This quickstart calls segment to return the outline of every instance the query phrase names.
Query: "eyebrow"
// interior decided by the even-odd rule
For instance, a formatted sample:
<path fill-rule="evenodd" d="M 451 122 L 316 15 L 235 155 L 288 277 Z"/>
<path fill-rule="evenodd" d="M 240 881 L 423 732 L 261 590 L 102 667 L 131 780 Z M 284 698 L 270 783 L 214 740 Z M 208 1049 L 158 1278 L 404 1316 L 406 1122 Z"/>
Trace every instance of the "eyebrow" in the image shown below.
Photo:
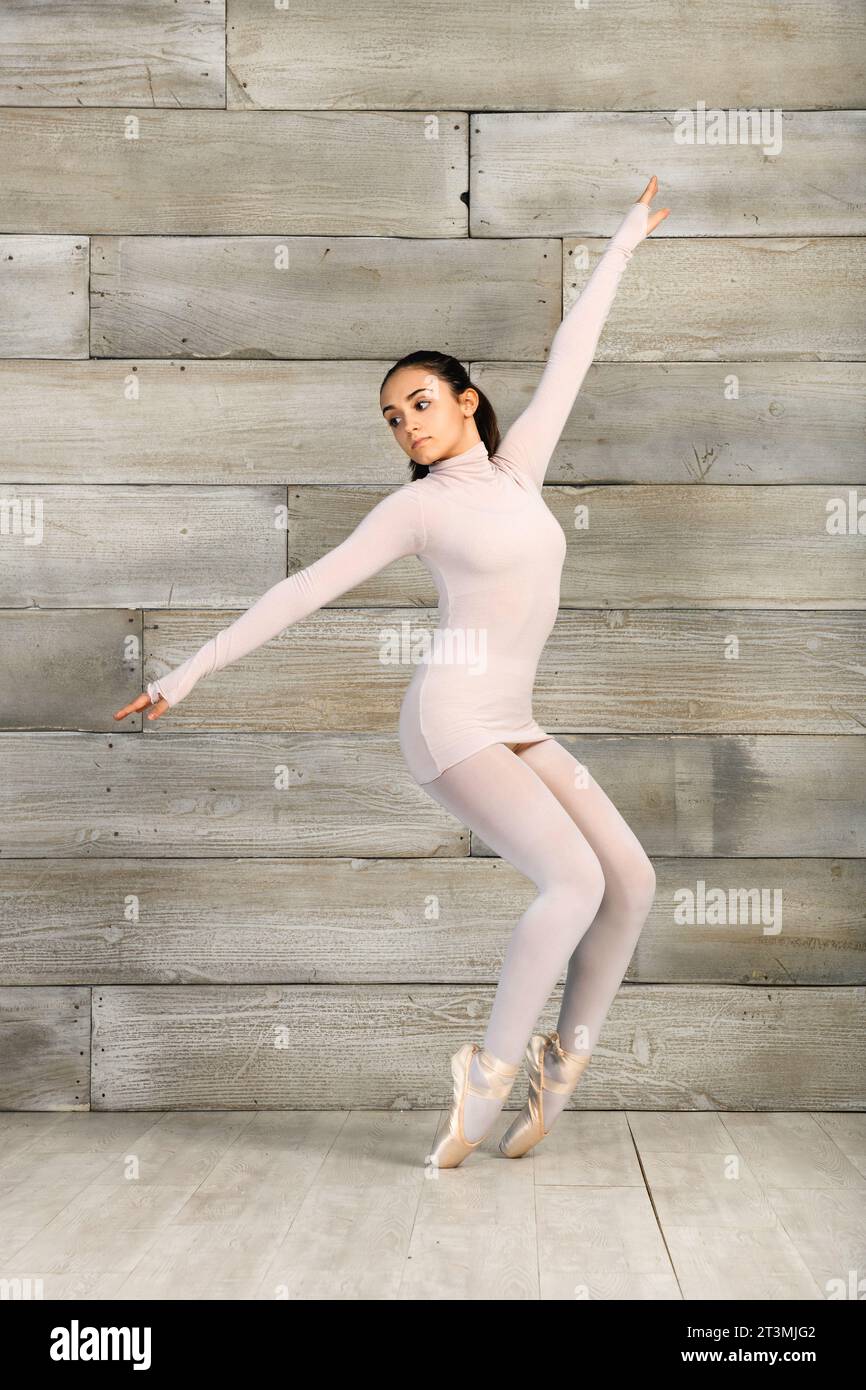
<path fill-rule="evenodd" d="M 426 387 L 419 387 L 414 390 L 407 396 L 407 400 L 411 400 L 418 392 L 429 389 Z M 397 407 L 389 404 L 382 407 L 382 413 L 390 409 L 397 409 Z"/>

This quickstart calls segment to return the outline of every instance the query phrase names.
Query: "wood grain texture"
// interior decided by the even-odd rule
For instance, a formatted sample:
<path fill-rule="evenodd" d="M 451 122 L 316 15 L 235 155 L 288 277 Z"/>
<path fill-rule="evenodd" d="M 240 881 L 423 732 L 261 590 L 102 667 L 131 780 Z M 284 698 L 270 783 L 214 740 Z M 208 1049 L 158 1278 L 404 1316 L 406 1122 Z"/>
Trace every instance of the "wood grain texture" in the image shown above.
<path fill-rule="evenodd" d="M 430 343 L 453 355 L 542 358 L 559 321 L 561 301 L 561 242 L 552 240 L 504 240 L 361 237 L 211 237 L 207 239 L 180 237 L 94 237 L 91 282 L 91 356 L 290 358 L 395 358 Z M 286 269 L 275 269 L 275 259 L 284 258 L 288 248 Z"/>
<path fill-rule="evenodd" d="M 862 674 L 866 661 L 866 618 L 859 612 L 735 610 L 562 610 L 539 662 L 532 707 L 542 727 L 552 732 L 859 734 L 866 732 L 866 699 Z M 306 731 L 388 731 L 395 727 L 421 635 L 435 628 L 435 617 L 404 609 L 325 609 L 286 629 L 262 649 L 203 682 L 171 714 L 171 728 Z M 163 611 L 144 615 L 146 679 L 153 679 L 176 666 L 237 615 Z"/>
<path fill-rule="evenodd" d="M 752 112 L 748 134 L 731 143 L 688 143 L 675 137 L 683 123 L 681 112 L 661 111 L 478 112 L 472 116 L 470 180 L 472 236 L 613 235 L 629 203 L 621 172 L 634 166 L 655 171 L 659 180 L 661 205 L 674 212 L 652 235 L 654 239 L 700 236 L 840 236 L 861 234 L 866 203 L 866 172 L 860 153 L 866 133 L 866 111 L 806 111 Z"/>
<path fill-rule="evenodd" d="M 0 1119 L 0 1258 L 15 1257 L 14 1271 L 38 1268 L 40 1295 L 52 1298 L 401 1299 L 622 1299 L 701 1298 L 709 1289 L 721 1298 L 827 1299 L 848 1293 L 840 1270 L 856 1270 L 862 1254 L 862 1183 L 847 1147 L 865 1135 L 862 1112 L 566 1111 L 529 1165 L 496 1161 L 497 1125 L 455 1182 L 430 1181 L 421 1161 L 445 1123 L 443 1111 L 266 1111 L 98 1112 L 89 1116 L 5 1113 Z M 138 1158 L 137 1182 L 127 1180 L 128 1155 Z"/>
<path fill-rule="evenodd" d="M 866 691 L 862 675 L 866 664 L 866 615 L 856 612 L 782 611 L 722 609 L 721 599 L 717 610 L 696 611 L 668 609 L 591 612 L 562 610 L 539 663 L 534 702 L 541 725 L 551 731 L 670 733 L 859 734 L 866 732 Z"/>
<path fill-rule="evenodd" d="M 91 991 L 87 986 L 60 988 L 41 986 L 24 988 L 0 988 L 0 1110 L 86 1110 L 90 1108 L 91 1030 Z"/>
<path fill-rule="evenodd" d="M 153 740 L 118 731 L 113 734 L 0 733 L 0 761 L 5 766 L 0 788 L 0 856 L 112 858 L 133 853 L 148 857 L 337 855 L 403 857 L 468 854 L 468 834 L 412 781 L 404 765 L 396 737 L 372 735 L 239 735 L 163 733 Z"/>
<path fill-rule="evenodd" d="M 811 361 L 863 360 L 866 355 L 866 323 L 860 309 L 866 290 L 866 251 L 863 237 L 745 237 L 657 238 L 655 233 L 644 241 L 623 277 L 596 352 L 596 361 L 730 361 L 763 359 Z M 563 307 L 566 312 L 578 297 L 607 241 L 570 237 L 563 240 Z"/>
<path fill-rule="evenodd" d="M 0 667 L 0 726 L 4 729 L 64 729 L 107 730 L 117 728 L 111 713 L 141 693 L 142 646 L 141 641 L 142 614 L 138 611 L 91 609 L 77 610 L 0 610 L 0 642 L 5 656 Z M 140 714 L 129 719 L 126 728 L 140 727 Z"/>
<path fill-rule="evenodd" d="M 3 511 L 10 519 L 9 543 L 0 549 L 0 597 L 6 606 L 80 607 L 84 605 L 202 607 L 247 606 L 282 577 L 308 565 L 340 543 L 390 489 L 342 486 L 334 488 L 221 487 L 72 487 L 15 485 L 4 488 Z M 568 539 L 561 591 L 563 608 L 734 608 L 858 610 L 866 606 L 866 576 L 855 492 L 844 487 L 672 487 L 548 487 L 544 497 Z M 408 555 L 336 598 L 331 608 L 404 605 L 435 606 L 436 595 L 432 577 L 417 557 Z M 16 514 L 34 523 L 16 527 Z"/>
<path fill-rule="evenodd" d="M 707 488 L 686 485 L 547 486 L 543 498 L 562 528 L 568 543 L 559 595 L 562 608 L 682 608 L 861 609 L 866 603 L 866 569 L 863 564 L 864 538 L 858 529 L 858 494 L 847 487 L 746 487 L 729 485 Z M 303 487 L 289 489 L 290 567 L 307 565 L 342 538 L 381 494 L 374 489 Z M 357 606 L 357 602 L 435 604 L 435 588 L 424 567 L 409 557 L 368 580 L 350 595 L 337 596 L 332 607 Z"/>
<path fill-rule="evenodd" d="M 844 487 L 719 487 L 707 490 L 690 486 L 550 488 L 545 498 L 569 540 L 563 583 L 563 605 L 715 608 L 721 605 L 741 608 L 860 609 L 866 598 L 866 571 L 863 564 L 863 536 L 857 532 L 857 497 Z M 837 535 L 830 525 L 841 512 L 844 531 Z"/>
<path fill-rule="evenodd" d="M 866 18 L 857 0 L 830 0 L 820 7 L 777 0 L 730 0 L 722 7 L 669 0 L 624 0 L 616 6 L 551 6 L 544 0 L 530 0 L 505 12 L 495 0 L 478 0 L 469 8 L 460 0 L 445 0 L 436 7 L 436 21 L 399 42 L 400 62 L 386 61 L 395 44 L 394 9 L 382 0 L 362 0 L 341 12 L 337 24 L 329 0 L 311 0 L 302 8 L 277 9 L 254 0 L 231 0 L 227 33 L 228 104 L 234 107 L 342 108 L 389 107 L 434 109 L 441 104 L 471 110 L 651 110 L 693 105 L 698 97 L 713 107 L 766 106 L 796 109 L 863 107 Z"/>
<path fill-rule="evenodd" d="M 560 1299 L 679 1299 L 678 1286 L 640 1169 L 625 1114 L 583 1113 L 562 1116 L 555 1127 L 561 1137 L 567 1131 L 571 1154 L 581 1153 L 562 1189 L 544 1186 L 541 1178 L 549 1170 L 552 1148 L 561 1157 L 564 1144 L 547 1141 L 528 1164 L 495 1162 L 499 1124 L 490 1139 L 479 1147 L 478 1178 L 484 1163 L 484 1180 L 458 1196 L 443 1182 L 424 1183 L 413 1226 L 410 1250 L 400 1288 L 400 1298 L 520 1300 Z M 292 1250 L 293 1226 L 284 1244 Z"/>
<path fill-rule="evenodd" d="M 444 0 L 430 20 L 375 0 L 342 9 L 322 0 L 8 0 L 0 15 L 0 833 L 0 1111 L 94 1110 L 92 1129 L 0 1127 L 0 1258 L 46 1273 L 49 1296 L 204 1297 L 448 1297 L 823 1298 L 834 1272 L 862 1267 L 864 976 L 866 821 L 864 502 L 866 13 L 860 0 L 742 0 L 500 5 Z M 398 356 L 424 346 L 458 355 L 495 405 L 503 433 L 530 401 L 556 333 L 626 210 L 654 171 L 672 215 L 634 255 L 547 473 L 544 496 L 568 540 L 558 620 L 539 663 L 534 714 L 593 773 L 655 862 L 657 894 L 584 1083 L 532 1164 L 466 1169 L 465 1201 L 421 1168 L 451 1101 L 450 1053 L 482 1035 L 511 933 L 536 888 L 410 778 L 396 737 L 400 702 L 415 665 L 404 643 L 437 623 L 435 585 L 417 557 L 399 560 L 202 685 L 165 720 L 113 722 L 114 711 L 230 623 L 274 584 L 331 551 L 410 471 L 378 410 L 379 382 Z M 683 122 L 700 109 L 744 123 L 735 138 L 683 140 Z M 144 1184 L 128 1184 L 112 1168 L 129 1150 L 146 1155 Z M 720 1177 L 720 1155 L 743 1163 L 740 1183 Z M 555 1025 L 559 991 L 536 1026 Z"/>
<path fill-rule="evenodd" d="M 165 860 L 136 857 L 111 860 L 11 859 L 4 862 L 0 922 L 3 944 L 0 985 L 161 984 L 178 986 L 210 984 L 495 984 L 514 924 L 535 896 L 535 886 L 508 863 L 497 858 L 197 858 Z M 722 983 L 748 986 L 865 985 L 866 865 L 863 860 L 824 858 L 737 859 L 657 857 L 657 895 L 625 977 L 633 983 Z M 684 911 L 685 893 L 693 894 L 694 913 Z"/>
<path fill-rule="evenodd" d="M 2 482 L 195 484 L 319 483 L 400 483 L 408 479 L 408 460 L 391 436 L 379 410 L 379 386 L 392 361 L 175 361 L 111 359 L 82 362 L 0 361 L 0 406 L 6 443 L 0 462 Z M 321 424 L 337 393 L 353 429 L 325 431 Z M 846 392 L 831 392 L 839 416 L 844 418 Z"/>
<path fill-rule="evenodd" d="M 648 854 L 743 856 L 835 855 L 861 857 L 866 846 L 866 805 L 862 792 L 866 767 L 866 742 L 858 736 L 647 736 L 560 735 L 558 741 L 586 766 L 634 830 Z M 492 853 L 476 833 L 471 834 L 471 854 Z"/>
<path fill-rule="evenodd" d="M 454 240 L 296 237 L 283 238 L 93 237 L 91 284 L 91 352 L 92 356 L 337 357 L 399 355 L 418 348 L 420 322 L 427 338 L 454 355 L 518 360 L 544 357 L 559 320 L 559 291 L 553 261 L 561 243 L 548 239 L 458 238 Z M 622 282 L 595 354 L 598 361 L 862 360 L 866 355 L 866 334 L 858 308 L 866 286 L 866 254 L 860 237 L 766 238 L 650 238 Z M 563 313 L 572 306 L 608 241 L 589 237 L 562 240 Z M 811 292 L 818 281 L 824 287 L 820 297 Z M 274 269 L 280 255 L 287 268 Z M 661 326 L 658 305 L 666 306 Z"/>
<path fill-rule="evenodd" d="M 0 461 L 1 482 L 92 484 L 403 483 L 408 477 L 407 459 L 387 431 L 378 409 L 379 386 L 392 361 L 119 360 L 56 361 L 0 360 L 0 404 L 5 444 Z M 547 470 L 547 483 L 866 484 L 866 364 L 857 362 L 607 363 L 592 365 Z M 503 433 L 528 404 L 544 364 L 477 360 L 464 366 L 492 401 Z M 334 432 L 321 427 L 336 394 L 353 428 Z"/>
<path fill-rule="evenodd" d="M 863 483 L 866 479 L 866 365 L 858 362 L 608 362 L 591 365 L 548 467 L 547 483 L 587 482 L 725 484 Z M 525 364 L 473 362 L 472 378 L 494 402 L 503 432 L 529 403 L 542 368 Z"/>
<path fill-rule="evenodd" d="M 452 1085 L 446 1059 L 462 1042 L 473 1039 L 492 1002 L 493 986 L 355 986 L 350 992 L 335 986 L 107 986 L 94 988 L 94 1108 L 136 1110 L 168 1105 L 172 1109 L 369 1108 L 389 1110 L 449 1105 Z M 762 989 L 694 984 L 622 986 L 612 1006 L 604 1040 L 569 1104 L 575 1109 L 698 1110 L 858 1109 L 861 1103 L 864 1048 L 861 989 Z M 516 1081 L 506 1108 L 519 1108 L 527 1094 L 524 1073 Z M 543 1012 L 544 1028 L 554 1027 L 559 990 Z"/>
<path fill-rule="evenodd" d="M 862 674 L 866 653 L 866 630 L 862 613 L 746 610 L 562 610 L 540 660 L 533 707 L 542 726 L 554 733 L 661 733 L 862 734 L 866 726 Z M 393 732 L 401 701 L 414 669 L 413 646 L 437 621 L 432 611 L 357 608 L 325 609 L 290 627 L 252 654 L 204 681 L 151 732 L 190 730 L 265 732 Z M 142 614 L 110 609 L 25 610 L 0 613 L 0 629 L 8 656 L 0 676 L 0 726 L 7 729 L 115 729 L 111 712 L 139 694 L 147 682 L 174 668 L 236 618 L 241 610 L 158 610 Z M 126 731 L 142 727 L 140 714 L 123 725 Z"/>
<path fill-rule="evenodd" d="M 0 787 L 0 854 L 4 857 L 116 858 L 125 855 L 243 857 L 338 855 L 393 857 L 466 854 L 469 844 L 466 829 L 410 779 L 395 735 L 171 733 L 167 729 L 157 737 L 79 733 L 3 733 L 0 742 L 5 775 Z M 585 765 L 622 812 L 650 855 L 863 857 L 866 853 L 866 808 L 862 798 L 866 743 L 860 736 L 561 736 L 558 740 Z M 472 853 L 489 852 L 475 836 Z"/>
<path fill-rule="evenodd" d="M 374 113 L 276 113 L 148 111 L 130 118 L 126 111 L 33 110 L 0 110 L 0 143 L 6 152 L 0 176 L 4 228 L 8 231 L 64 232 L 71 226 L 92 233 L 211 234 L 458 236 L 466 234 L 469 211 L 460 196 L 467 187 L 468 144 L 467 117 L 463 112 L 442 112 L 433 118 L 402 111 Z M 410 198 L 393 171 L 410 166 L 415 187 Z M 52 197 L 45 199 L 45 188 L 50 182 Z"/>
<path fill-rule="evenodd" d="M 87 237 L 77 236 L 0 236 L 0 357 L 86 358 L 88 354 L 89 315 L 88 288 L 89 245 Z"/>
<path fill-rule="evenodd" d="M 225 0 L 100 0 L 4 0 L 0 16 L 0 106 L 224 107 L 225 101 Z"/>
<path fill-rule="evenodd" d="M 41 529 L 41 541 L 30 545 L 26 533 L 14 535 L 0 550 L 0 602 L 9 607 L 137 606 L 149 600 L 156 605 L 249 604 L 286 573 L 285 489 L 275 487 L 208 489 L 186 488 L 40 486 L 32 491 L 18 485 L 3 489 L 7 502 L 30 500 L 32 514 Z"/>

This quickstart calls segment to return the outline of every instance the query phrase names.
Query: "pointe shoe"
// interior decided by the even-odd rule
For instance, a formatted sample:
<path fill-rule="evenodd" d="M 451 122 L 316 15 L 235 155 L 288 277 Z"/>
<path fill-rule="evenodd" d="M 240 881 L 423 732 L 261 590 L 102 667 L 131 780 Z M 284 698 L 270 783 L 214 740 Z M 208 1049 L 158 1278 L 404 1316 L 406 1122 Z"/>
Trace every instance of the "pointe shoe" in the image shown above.
<path fill-rule="evenodd" d="M 529 1076 L 529 1095 L 526 1104 L 518 1114 L 501 1139 L 499 1149 L 507 1158 L 520 1158 L 551 1132 L 544 1128 L 543 1090 L 569 1095 L 588 1066 L 591 1054 L 579 1055 L 563 1050 L 558 1032 L 554 1030 L 546 1035 L 532 1035 L 526 1050 L 526 1059 Z M 544 1077 L 545 1057 L 550 1050 L 554 1053 L 558 1062 L 566 1067 L 566 1079 L 562 1081 Z"/>
<path fill-rule="evenodd" d="M 451 1057 L 451 1067 L 454 1084 L 453 1100 L 446 1130 L 431 1154 L 424 1161 L 433 1167 L 448 1168 L 458 1166 L 468 1154 L 482 1143 L 486 1135 L 472 1142 L 466 1139 L 463 1124 L 464 1105 L 467 1094 L 493 1099 L 507 1099 L 520 1067 L 520 1063 L 508 1064 L 477 1044 L 466 1043 Z M 479 1063 L 489 1078 L 483 1087 L 469 1081 L 470 1067 L 474 1054 L 479 1053 Z"/>

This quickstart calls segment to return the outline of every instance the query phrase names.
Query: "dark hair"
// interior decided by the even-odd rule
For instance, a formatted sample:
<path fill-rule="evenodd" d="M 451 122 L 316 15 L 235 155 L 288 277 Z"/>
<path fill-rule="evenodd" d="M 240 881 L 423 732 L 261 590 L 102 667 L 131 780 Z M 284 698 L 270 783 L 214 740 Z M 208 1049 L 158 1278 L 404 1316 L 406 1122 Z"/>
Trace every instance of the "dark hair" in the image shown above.
<path fill-rule="evenodd" d="M 424 367 L 448 384 L 455 398 L 469 387 L 477 392 L 479 398 L 477 407 L 473 417 L 482 440 L 489 454 L 493 455 L 499 447 L 501 436 L 495 412 L 488 398 L 470 378 L 460 361 L 453 356 L 434 350 L 420 350 L 401 357 L 387 372 L 381 384 L 380 391 L 393 373 L 404 367 Z M 426 476 L 429 470 L 427 466 L 410 460 L 410 471 L 412 480 Z"/>

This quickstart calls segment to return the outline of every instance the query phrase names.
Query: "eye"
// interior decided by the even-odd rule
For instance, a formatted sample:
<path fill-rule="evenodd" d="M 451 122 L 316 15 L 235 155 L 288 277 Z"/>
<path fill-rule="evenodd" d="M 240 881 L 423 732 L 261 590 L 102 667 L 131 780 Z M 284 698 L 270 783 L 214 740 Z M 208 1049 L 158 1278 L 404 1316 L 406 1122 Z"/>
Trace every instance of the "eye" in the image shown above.
<path fill-rule="evenodd" d="M 421 405 L 428 406 L 430 403 L 429 399 L 421 397 L 415 404 L 420 408 Z"/>
<path fill-rule="evenodd" d="M 392 428 L 396 424 L 399 419 L 397 415 L 388 418 L 387 422 Z"/>

